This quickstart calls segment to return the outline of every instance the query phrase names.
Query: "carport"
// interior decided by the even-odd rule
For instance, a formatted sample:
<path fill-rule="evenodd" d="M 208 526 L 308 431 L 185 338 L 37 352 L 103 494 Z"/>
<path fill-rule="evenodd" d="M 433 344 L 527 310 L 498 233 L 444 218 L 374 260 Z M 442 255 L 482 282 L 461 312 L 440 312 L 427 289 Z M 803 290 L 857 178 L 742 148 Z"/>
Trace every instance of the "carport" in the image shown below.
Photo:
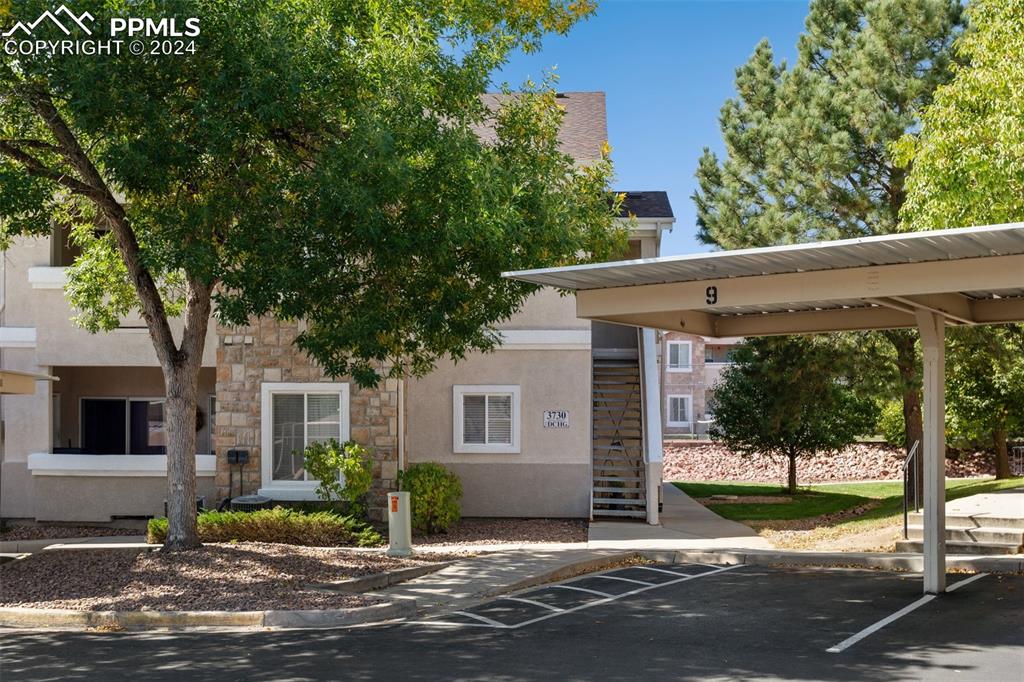
<path fill-rule="evenodd" d="M 918 328 L 922 340 L 924 392 L 924 592 L 934 594 L 945 591 L 945 385 L 945 327 L 1024 321 L 1024 223 L 1017 223 L 687 255 L 505 273 L 506 277 L 575 292 L 579 318 L 715 337 L 759 336 L 905 328 Z"/>

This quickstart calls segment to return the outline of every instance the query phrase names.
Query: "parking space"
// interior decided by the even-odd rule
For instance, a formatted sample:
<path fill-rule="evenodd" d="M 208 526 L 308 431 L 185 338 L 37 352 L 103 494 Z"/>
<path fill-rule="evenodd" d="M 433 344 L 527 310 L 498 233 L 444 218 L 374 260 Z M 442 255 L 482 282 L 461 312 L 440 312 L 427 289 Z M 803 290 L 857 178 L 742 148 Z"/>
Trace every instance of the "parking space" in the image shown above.
<path fill-rule="evenodd" d="M 1024 576 L 948 575 L 951 593 L 923 600 L 919 575 L 864 570 L 651 564 L 618 568 L 512 594 L 443 617 L 391 625 L 317 632 L 191 633 L 8 633 L 0 642 L 4 681 L 68 679 L 179 679 L 183 669 L 210 679 L 375 679 L 632 680 L 642 677 L 689 680 L 726 679 L 791 680 L 1024 680 Z M 111 676 L 111 665 L 133 672 L 130 676 Z"/>

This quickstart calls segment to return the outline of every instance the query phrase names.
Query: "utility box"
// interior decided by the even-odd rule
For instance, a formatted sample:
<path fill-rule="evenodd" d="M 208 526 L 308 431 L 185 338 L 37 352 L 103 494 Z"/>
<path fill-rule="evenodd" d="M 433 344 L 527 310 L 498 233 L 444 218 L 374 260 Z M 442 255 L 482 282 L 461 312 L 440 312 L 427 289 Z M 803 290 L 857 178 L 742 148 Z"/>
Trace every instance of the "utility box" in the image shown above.
<path fill-rule="evenodd" d="M 387 494 L 388 506 L 389 538 L 389 546 L 386 553 L 389 556 L 397 556 L 402 557 L 409 556 L 413 553 L 411 545 L 411 498 L 409 492 L 392 492 Z"/>

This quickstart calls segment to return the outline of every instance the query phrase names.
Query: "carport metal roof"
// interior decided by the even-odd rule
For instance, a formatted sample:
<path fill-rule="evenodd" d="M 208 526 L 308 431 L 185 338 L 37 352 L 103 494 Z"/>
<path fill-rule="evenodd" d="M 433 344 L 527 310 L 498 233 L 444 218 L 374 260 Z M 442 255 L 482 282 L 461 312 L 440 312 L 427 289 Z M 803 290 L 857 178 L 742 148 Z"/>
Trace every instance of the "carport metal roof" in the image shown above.
<path fill-rule="evenodd" d="M 836 241 L 728 251 L 506 273 L 506 277 L 576 291 L 579 317 L 717 337 L 916 327 L 915 312 L 922 309 L 942 314 L 948 324 L 1000 323 L 1024 319 L 1024 223 L 888 235 Z"/>
<path fill-rule="evenodd" d="M 944 338 L 946 326 L 1024 321 L 1024 223 L 878 236 L 856 239 L 507 273 L 509 278 L 576 291 L 578 317 L 718 337 L 767 335 L 916 327 L 922 336 L 924 389 L 924 441 L 921 450 L 924 461 L 924 592 L 937 593 L 945 591 L 945 361 Z"/>

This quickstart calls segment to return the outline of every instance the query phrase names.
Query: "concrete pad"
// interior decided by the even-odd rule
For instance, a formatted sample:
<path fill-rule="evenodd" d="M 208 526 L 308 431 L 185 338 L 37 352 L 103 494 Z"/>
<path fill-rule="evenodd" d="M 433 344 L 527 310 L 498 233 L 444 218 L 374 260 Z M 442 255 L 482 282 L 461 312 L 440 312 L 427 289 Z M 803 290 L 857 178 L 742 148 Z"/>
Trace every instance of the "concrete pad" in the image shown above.
<path fill-rule="evenodd" d="M 642 550 L 653 549 L 697 549 L 732 548 L 771 549 L 771 543 L 744 524 L 724 519 L 694 500 L 670 483 L 663 484 L 663 509 L 660 515 L 660 524 L 655 526 L 646 523 L 605 521 L 595 522 L 590 525 L 588 546 L 593 549 Z"/>
<path fill-rule="evenodd" d="M 988 493 L 978 494 L 953 500 L 946 503 L 946 517 L 970 516 L 975 517 L 986 517 L 1002 519 L 1019 519 L 1024 520 L 1024 487 Z"/>

